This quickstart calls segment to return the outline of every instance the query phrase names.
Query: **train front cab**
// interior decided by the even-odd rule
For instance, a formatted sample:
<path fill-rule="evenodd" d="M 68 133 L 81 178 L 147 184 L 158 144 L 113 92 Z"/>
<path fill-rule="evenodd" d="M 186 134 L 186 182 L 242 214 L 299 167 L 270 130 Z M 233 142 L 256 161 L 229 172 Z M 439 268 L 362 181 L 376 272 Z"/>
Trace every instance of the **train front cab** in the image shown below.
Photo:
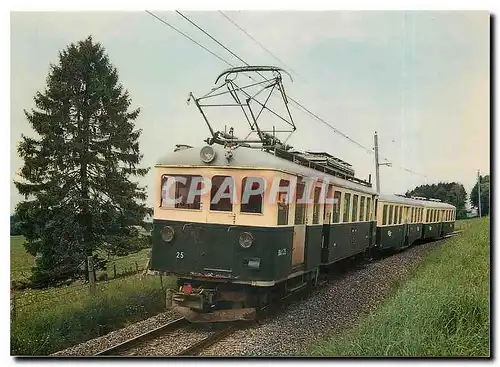
<path fill-rule="evenodd" d="M 314 197 L 314 203 L 296 203 L 305 185 L 299 180 L 297 187 L 298 192 L 292 200 L 286 201 L 287 191 L 299 177 L 281 171 L 248 169 L 228 169 L 216 167 L 183 168 L 179 167 L 157 167 L 156 178 L 158 185 L 154 215 L 151 269 L 177 275 L 179 290 L 173 294 L 173 303 L 193 321 L 217 321 L 217 316 L 212 315 L 196 320 L 192 310 L 205 311 L 220 301 L 242 305 L 241 313 L 221 316 L 221 321 L 247 318 L 253 309 L 266 300 L 268 289 L 281 285 L 288 288 L 299 287 L 316 279 L 320 263 L 325 207 L 318 202 L 321 185 L 319 181 L 311 192 Z M 211 179 L 212 191 L 195 197 L 194 204 L 180 203 L 166 205 L 160 192 L 169 179 L 180 176 L 187 180 L 185 185 L 175 183 L 168 194 L 172 198 L 185 197 L 191 181 L 203 177 Z M 248 180 L 257 181 L 262 179 L 266 189 L 264 195 L 250 196 L 249 205 L 241 204 L 241 200 L 223 199 L 217 204 L 211 203 L 224 180 L 231 182 L 235 196 L 241 199 L 242 189 Z M 276 176 L 280 179 L 277 200 L 269 204 L 268 199 L 272 189 L 271 184 Z"/>

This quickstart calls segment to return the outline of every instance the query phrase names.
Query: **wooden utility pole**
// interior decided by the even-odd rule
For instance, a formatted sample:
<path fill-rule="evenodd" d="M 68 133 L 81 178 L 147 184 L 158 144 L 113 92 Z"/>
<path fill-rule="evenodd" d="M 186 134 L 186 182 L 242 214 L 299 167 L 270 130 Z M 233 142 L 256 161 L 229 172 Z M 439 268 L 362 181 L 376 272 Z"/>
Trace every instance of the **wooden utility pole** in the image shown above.
<path fill-rule="evenodd" d="M 478 179 L 477 183 L 478 187 L 478 208 L 479 216 L 481 219 L 481 201 L 480 184 L 480 171 L 478 168 Z"/>
<path fill-rule="evenodd" d="M 95 284 L 94 269 L 92 256 L 88 256 L 88 276 L 89 280 L 90 290 L 91 295 L 95 295 Z"/>
<path fill-rule="evenodd" d="M 379 170 L 380 166 L 389 166 L 389 167 L 393 164 L 389 163 L 391 162 L 379 163 L 378 141 L 378 136 L 376 131 L 375 130 L 374 139 L 374 145 L 375 157 L 376 177 L 376 185 L 377 193 L 380 194 L 380 175 Z"/>

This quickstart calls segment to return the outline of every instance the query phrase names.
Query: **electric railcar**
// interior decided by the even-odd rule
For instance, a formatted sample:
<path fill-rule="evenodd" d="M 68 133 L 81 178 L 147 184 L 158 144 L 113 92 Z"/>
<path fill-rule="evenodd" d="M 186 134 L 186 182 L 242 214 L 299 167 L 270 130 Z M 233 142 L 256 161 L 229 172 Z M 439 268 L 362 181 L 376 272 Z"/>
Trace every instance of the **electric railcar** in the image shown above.
<path fill-rule="evenodd" d="M 310 153 L 306 156 L 287 152 L 279 154 L 243 147 L 228 151 L 225 147 L 213 145 L 199 149 L 187 146 L 161 158 L 155 167 L 156 199 L 154 210 L 153 241 L 150 269 L 177 276 L 179 289 L 168 294 L 167 299 L 177 311 L 193 322 L 245 320 L 254 318 L 257 309 L 284 294 L 315 283 L 322 270 L 343 259 L 362 254 L 375 248 L 404 248 L 421 239 L 443 236 L 453 231 L 455 207 L 444 203 L 384 195 L 379 197 L 369 182 L 355 178 L 353 170 L 344 162 L 336 163 L 336 169 L 314 162 L 318 154 L 331 161 L 340 161 L 323 153 Z M 265 188 L 263 192 L 242 200 L 243 192 L 249 181 Z M 300 200 L 307 186 L 307 177 L 317 177 L 309 191 L 311 200 L 303 204 Z M 223 183 L 229 183 L 231 194 L 215 201 Z M 210 189 L 202 192 L 203 179 L 210 181 Z M 194 183 L 198 190 L 190 194 L 188 188 Z M 291 187 L 296 187 L 294 195 L 286 189 Z M 331 200 L 321 200 L 322 196 Z"/>

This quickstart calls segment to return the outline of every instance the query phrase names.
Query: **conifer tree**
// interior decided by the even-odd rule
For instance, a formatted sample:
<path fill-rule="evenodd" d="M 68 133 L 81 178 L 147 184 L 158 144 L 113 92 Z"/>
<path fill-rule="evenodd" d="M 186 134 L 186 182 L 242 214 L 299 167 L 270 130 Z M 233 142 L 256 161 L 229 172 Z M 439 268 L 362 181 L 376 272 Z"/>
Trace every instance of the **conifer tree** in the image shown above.
<path fill-rule="evenodd" d="M 146 190 L 137 183 L 138 178 L 145 175 L 149 169 L 139 167 L 142 158 L 138 141 L 142 131 L 133 126 L 139 114 L 139 109 L 130 109 L 131 101 L 128 93 L 119 82 L 117 70 L 112 65 L 103 47 L 89 38 L 71 45 L 59 53 L 58 64 L 51 65 L 45 90 L 36 93 L 34 100 L 36 108 L 25 112 L 26 117 L 38 137 L 34 138 L 23 135 L 17 151 L 25 162 L 19 174 L 22 179 L 14 183 L 26 200 L 17 205 L 16 213 L 19 217 L 28 252 L 36 256 L 36 266 L 33 270 L 32 281 L 46 285 L 81 276 L 85 268 L 87 256 L 94 256 L 97 267 L 103 267 L 105 263 L 103 254 L 124 255 L 135 249 L 142 240 L 136 226 L 143 226 L 145 216 L 151 210 L 145 206 Z"/>

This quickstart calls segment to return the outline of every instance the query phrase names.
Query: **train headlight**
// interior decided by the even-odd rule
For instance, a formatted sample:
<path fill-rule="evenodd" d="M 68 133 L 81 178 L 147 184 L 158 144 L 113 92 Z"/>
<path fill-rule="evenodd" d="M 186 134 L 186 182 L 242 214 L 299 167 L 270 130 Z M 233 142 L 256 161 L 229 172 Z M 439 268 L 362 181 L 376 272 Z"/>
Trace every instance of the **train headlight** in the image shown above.
<path fill-rule="evenodd" d="M 209 163 L 213 161 L 215 159 L 216 155 L 216 153 L 213 147 L 207 145 L 200 150 L 200 156 L 201 160 L 205 163 Z"/>
<path fill-rule="evenodd" d="M 244 232 L 239 235 L 239 243 L 242 248 L 249 248 L 252 244 L 254 239 L 251 233 L 247 232 Z"/>
<path fill-rule="evenodd" d="M 168 243 L 172 241 L 174 237 L 174 232 L 173 228 L 169 226 L 165 226 L 162 231 L 161 235 L 163 240 Z"/>

